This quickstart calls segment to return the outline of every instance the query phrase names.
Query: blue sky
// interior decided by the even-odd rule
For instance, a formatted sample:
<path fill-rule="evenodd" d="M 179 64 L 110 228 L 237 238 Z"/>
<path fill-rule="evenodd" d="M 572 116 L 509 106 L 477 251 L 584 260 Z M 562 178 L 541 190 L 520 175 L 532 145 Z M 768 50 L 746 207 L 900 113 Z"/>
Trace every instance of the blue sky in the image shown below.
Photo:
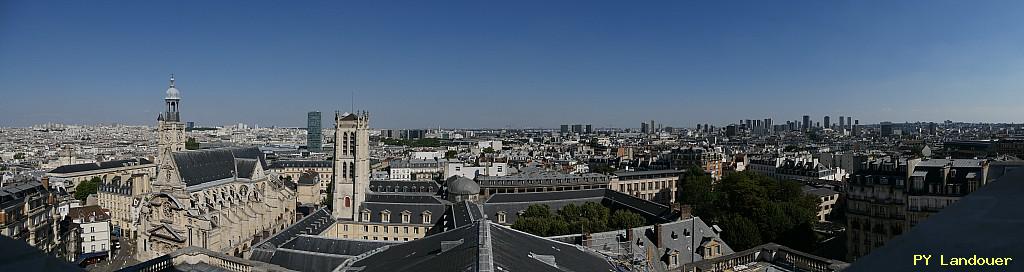
<path fill-rule="evenodd" d="M 154 124 L 170 72 L 176 74 L 182 95 L 182 118 L 203 125 L 248 124 L 304 126 L 306 110 L 349 111 L 353 91 L 357 109 L 371 111 L 373 127 L 553 127 L 565 123 L 590 123 L 600 127 L 635 127 L 643 119 L 686 128 L 701 123 L 726 124 L 740 119 L 773 118 L 779 123 L 809 115 L 853 116 L 863 122 L 944 121 L 1024 122 L 1024 1 L 370 1 L 282 2 L 278 1 L 2 1 L 0 13 L 0 126 L 22 126 L 45 122 Z"/>

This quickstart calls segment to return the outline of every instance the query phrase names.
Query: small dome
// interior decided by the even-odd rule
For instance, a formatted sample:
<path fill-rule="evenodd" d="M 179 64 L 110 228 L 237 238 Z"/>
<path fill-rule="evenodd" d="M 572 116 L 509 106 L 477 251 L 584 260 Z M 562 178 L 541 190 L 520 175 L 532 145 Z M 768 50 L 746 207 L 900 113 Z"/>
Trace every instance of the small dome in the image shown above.
<path fill-rule="evenodd" d="M 174 87 L 169 87 L 166 92 L 167 96 L 166 98 L 169 99 L 181 99 L 179 91 Z"/>
<path fill-rule="evenodd" d="M 476 195 L 480 193 L 480 188 L 478 184 L 474 181 L 465 177 L 459 176 L 454 176 L 447 180 L 448 186 L 448 194 L 465 195 Z"/>
<path fill-rule="evenodd" d="M 173 74 L 171 74 L 169 87 L 166 92 L 166 99 L 181 99 L 180 94 L 180 93 L 177 88 L 176 90 L 175 83 L 175 79 Z"/>

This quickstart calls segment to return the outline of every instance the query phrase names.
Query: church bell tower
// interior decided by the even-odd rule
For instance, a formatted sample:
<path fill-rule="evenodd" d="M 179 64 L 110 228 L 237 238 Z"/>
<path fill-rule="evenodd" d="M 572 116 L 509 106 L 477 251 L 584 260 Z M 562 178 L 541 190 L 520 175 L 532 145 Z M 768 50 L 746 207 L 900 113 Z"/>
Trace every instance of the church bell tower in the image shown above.
<path fill-rule="evenodd" d="M 165 112 L 161 113 L 158 118 L 158 128 L 157 132 L 158 142 L 158 151 L 155 162 L 158 167 L 158 172 L 163 172 L 167 170 L 173 169 L 172 153 L 185 150 L 185 133 L 184 124 L 180 121 L 179 106 L 181 98 L 180 93 L 176 87 L 173 73 L 170 78 L 170 82 L 169 87 L 166 92 L 165 103 Z M 167 182 L 165 173 L 158 173 L 157 182 Z"/>
<path fill-rule="evenodd" d="M 357 210 L 365 199 L 366 192 L 369 187 L 370 170 L 369 159 L 369 132 L 368 123 L 369 115 L 366 111 L 359 113 L 336 113 L 335 119 L 334 182 L 333 216 L 337 219 L 350 220 L 359 220 Z"/>

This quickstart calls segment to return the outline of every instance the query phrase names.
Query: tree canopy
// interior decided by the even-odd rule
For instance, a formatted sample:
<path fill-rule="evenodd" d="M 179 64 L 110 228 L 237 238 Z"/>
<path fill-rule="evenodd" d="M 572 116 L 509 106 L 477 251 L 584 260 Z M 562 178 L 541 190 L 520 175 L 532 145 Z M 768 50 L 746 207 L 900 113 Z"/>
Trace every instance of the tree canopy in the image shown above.
<path fill-rule="evenodd" d="M 188 150 L 195 150 L 200 149 L 200 144 L 197 142 L 195 138 L 190 137 L 186 140 L 185 144 L 185 148 Z"/>
<path fill-rule="evenodd" d="M 646 225 L 646 219 L 640 215 L 627 210 L 617 210 L 613 212 L 608 208 L 596 202 L 588 202 L 582 205 L 569 204 L 556 211 L 552 212 L 549 206 L 542 204 L 533 204 L 528 207 L 512 226 L 515 229 L 541 236 L 552 236 L 572 234 L 576 234 L 582 231 L 593 233 Z"/>
<path fill-rule="evenodd" d="M 74 195 L 75 199 L 77 199 L 84 202 L 89 195 L 97 193 L 98 187 L 102 180 L 98 177 L 93 177 L 92 179 L 85 181 L 81 182 L 75 189 Z"/>
<path fill-rule="evenodd" d="M 737 250 L 742 250 L 768 242 L 774 242 L 800 250 L 812 250 L 817 237 L 812 229 L 817 209 L 817 203 L 815 199 L 804 194 L 799 183 L 792 181 L 780 181 L 773 178 L 746 171 L 729 174 L 716 183 L 702 171 L 690 171 L 684 176 L 682 204 L 692 206 L 694 214 L 709 222 L 720 225 L 724 230 L 722 237 L 730 246 Z"/>

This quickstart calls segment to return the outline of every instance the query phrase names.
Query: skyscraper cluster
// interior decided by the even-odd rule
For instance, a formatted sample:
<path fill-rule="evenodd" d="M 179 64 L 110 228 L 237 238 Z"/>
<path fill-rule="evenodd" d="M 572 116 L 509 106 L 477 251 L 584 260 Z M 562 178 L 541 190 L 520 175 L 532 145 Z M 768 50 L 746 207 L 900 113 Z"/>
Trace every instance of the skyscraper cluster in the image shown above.
<path fill-rule="evenodd" d="M 572 125 L 564 124 L 560 126 L 560 133 L 565 134 L 575 133 L 580 134 L 588 134 L 593 133 L 593 126 L 590 124 L 574 124 Z"/>

